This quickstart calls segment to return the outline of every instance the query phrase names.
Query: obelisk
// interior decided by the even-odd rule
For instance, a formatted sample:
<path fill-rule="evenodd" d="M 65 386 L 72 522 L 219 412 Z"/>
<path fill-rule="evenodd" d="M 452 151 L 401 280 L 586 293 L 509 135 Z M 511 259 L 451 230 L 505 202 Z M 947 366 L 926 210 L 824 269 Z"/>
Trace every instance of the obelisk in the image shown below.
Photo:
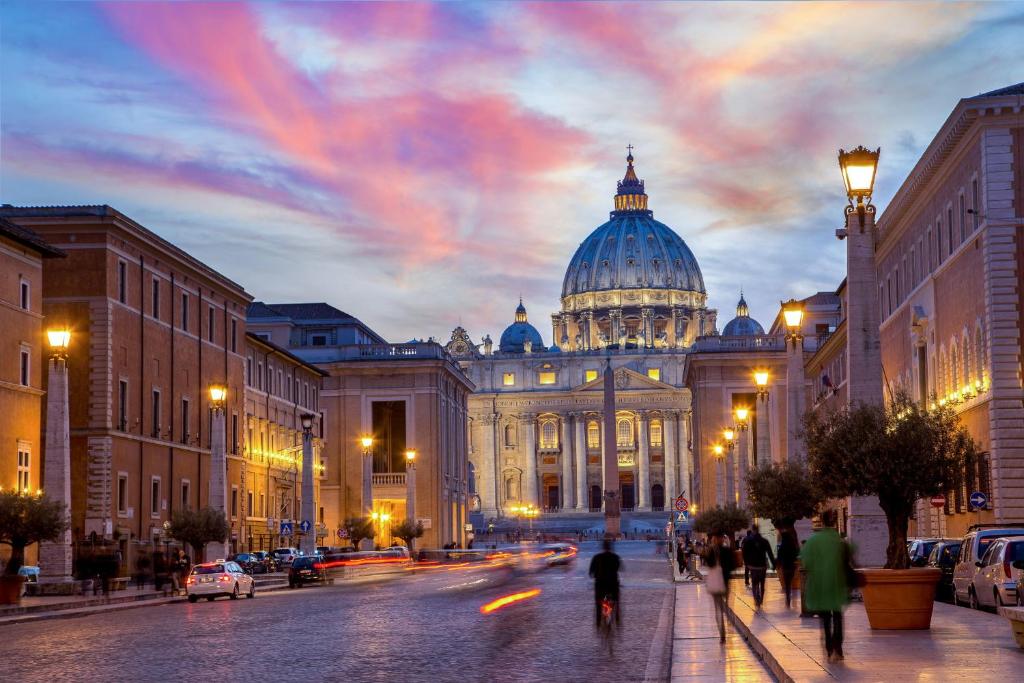
<path fill-rule="evenodd" d="M 609 358 L 604 373 L 604 393 L 603 400 L 604 422 L 604 433 L 605 443 L 603 469 L 604 475 L 605 533 L 606 537 L 616 538 L 620 535 L 621 519 L 619 492 L 618 463 L 617 447 L 614 375 Z"/>

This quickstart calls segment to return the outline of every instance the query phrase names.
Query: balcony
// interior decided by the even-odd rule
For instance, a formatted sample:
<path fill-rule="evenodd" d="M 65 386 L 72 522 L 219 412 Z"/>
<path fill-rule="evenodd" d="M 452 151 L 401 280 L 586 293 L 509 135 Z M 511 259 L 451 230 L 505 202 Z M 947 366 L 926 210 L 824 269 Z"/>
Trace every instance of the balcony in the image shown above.
<path fill-rule="evenodd" d="M 785 351 L 786 347 L 784 337 L 771 335 L 758 335 L 754 336 L 711 336 L 701 337 L 696 340 L 692 348 L 693 352 L 738 352 L 761 351 Z"/>
<path fill-rule="evenodd" d="M 406 476 L 404 472 L 402 473 L 374 473 L 372 476 L 372 492 L 375 500 L 389 499 L 392 500 L 405 500 L 407 494 L 406 485 Z"/>
<path fill-rule="evenodd" d="M 406 486 L 406 477 L 405 473 L 376 473 L 372 475 L 372 486 Z"/>

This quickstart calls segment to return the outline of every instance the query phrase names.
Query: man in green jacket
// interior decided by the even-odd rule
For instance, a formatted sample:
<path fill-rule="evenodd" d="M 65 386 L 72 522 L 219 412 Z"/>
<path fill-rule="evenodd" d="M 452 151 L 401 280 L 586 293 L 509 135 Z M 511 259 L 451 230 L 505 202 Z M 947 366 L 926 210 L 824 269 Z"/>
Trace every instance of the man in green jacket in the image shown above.
<path fill-rule="evenodd" d="M 849 600 L 849 590 L 846 577 L 849 560 L 849 551 L 845 541 L 840 537 L 836 529 L 836 513 L 831 509 L 821 515 L 822 527 L 807 540 L 800 553 L 801 567 L 807 572 L 803 598 L 806 609 L 819 615 L 823 629 L 826 653 L 829 658 L 842 659 L 843 624 L 842 611 Z"/>

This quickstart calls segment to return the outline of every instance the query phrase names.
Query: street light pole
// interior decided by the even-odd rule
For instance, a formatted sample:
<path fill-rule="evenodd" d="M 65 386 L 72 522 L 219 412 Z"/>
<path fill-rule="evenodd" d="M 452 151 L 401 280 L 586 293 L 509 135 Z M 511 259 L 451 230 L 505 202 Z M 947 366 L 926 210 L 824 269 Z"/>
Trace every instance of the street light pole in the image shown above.
<path fill-rule="evenodd" d="M 44 491 L 51 500 L 59 501 L 65 509 L 66 515 L 71 503 L 69 409 L 67 352 L 70 342 L 70 332 L 66 330 L 51 330 L 46 333 L 51 349 L 48 371 L 46 415 L 46 441 L 44 455 Z M 40 578 L 49 582 L 73 582 L 71 532 L 69 527 L 54 541 L 40 543 Z"/>
<path fill-rule="evenodd" d="M 372 487 L 373 463 L 371 450 L 373 443 L 373 438 L 369 436 L 364 436 L 360 440 L 363 449 L 362 462 L 362 500 L 363 516 L 367 518 L 373 518 L 374 512 L 374 507 Z M 372 549 L 373 544 L 373 540 L 369 541 L 369 548 L 365 548 L 367 539 L 363 540 L 364 549 Z"/>
<path fill-rule="evenodd" d="M 414 527 L 416 523 L 415 497 L 416 499 L 416 471 L 415 460 L 417 453 L 414 449 L 408 449 L 406 453 L 406 517 Z M 409 539 L 409 548 L 411 554 L 412 552 L 414 539 Z"/>
<path fill-rule="evenodd" d="M 725 486 L 723 466 L 724 447 L 720 444 L 716 444 L 711 447 L 716 460 L 716 505 L 723 505 L 725 500 Z"/>
<path fill-rule="evenodd" d="M 211 459 L 208 502 L 211 508 L 222 513 L 229 522 L 226 509 L 226 443 L 225 418 L 226 386 L 214 385 L 209 388 L 211 411 Z M 227 554 L 227 539 L 208 543 L 206 550 L 207 559 L 225 558 Z"/>
<path fill-rule="evenodd" d="M 723 429 L 723 438 L 725 442 L 727 454 L 725 459 L 726 467 L 726 502 L 736 504 L 735 471 L 736 467 L 735 458 L 735 431 L 730 428 Z"/>
<path fill-rule="evenodd" d="M 738 444 L 739 474 L 738 501 L 741 506 L 745 506 L 747 495 L 747 479 L 750 465 L 749 460 L 748 433 L 748 424 L 749 410 L 745 407 L 739 407 L 734 410 L 736 421 L 736 426 L 739 433 Z"/>
<path fill-rule="evenodd" d="M 803 302 L 792 299 L 781 304 L 783 317 L 787 328 L 786 340 L 787 348 L 787 461 L 792 463 L 805 461 L 805 453 L 799 442 L 798 434 L 805 407 L 805 383 L 802 324 L 804 313 Z"/>
<path fill-rule="evenodd" d="M 755 452 L 756 457 L 760 464 L 766 464 L 774 462 L 771 451 L 769 408 L 769 391 L 767 387 L 769 379 L 769 373 L 763 370 L 759 370 L 754 373 L 755 385 L 757 389 L 757 405 L 755 417 L 756 421 L 757 441 Z"/>
<path fill-rule="evenodd" d="M 301 492 L 302 496 L 301 509 L 301 522 L 309 522 L 309 530 L 303 533 L 300 543 L 300 549 L 304 555 L 315 555 L 316 543 L 316 523 L 314 481 L 314 468 L 312 443 L 313 437 L 312 430 L 314 418 L 314 414 L 306 413 L 301 416 L 302 434 L 302 477 Z"/>

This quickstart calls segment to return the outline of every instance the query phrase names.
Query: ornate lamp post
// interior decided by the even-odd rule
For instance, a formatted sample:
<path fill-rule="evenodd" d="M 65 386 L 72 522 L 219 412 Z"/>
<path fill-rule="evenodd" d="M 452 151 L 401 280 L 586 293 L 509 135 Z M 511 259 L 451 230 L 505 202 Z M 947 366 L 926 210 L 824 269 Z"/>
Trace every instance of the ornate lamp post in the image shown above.
<path fill-rule="evenodd" d="M 360 443 L 362 447 L 362 508 L 364 517 L 372 517 L 374 512 L 373 507 L 372 476 L 373 474 L 373 462 L 371 449 L 373 445 L 373 440 L 372 436 L 367 435 L 360 438 Z M 372 540 L 370 544 L 372 550 Z"/>
<path fill-rule="evenodd" d="M 770 413 L 769 402 L 770 396 L 768 385 L 770 377 L 767 370 L 755 370 L 754 375 L 757 399 L 757 405 L 755 413 L 757 440 L 756 454 L 758 458 L 768 462 L 773 462 L 771 450 L 770 429 Z"/>
<path fill-rule="evenodd" d="M 211 414 L 211 460 L 208 498 L 210 507 L 224 514 L 227 520 L 226 501 L 226 448 L 225 407 L 227 392 L 226 386 L 216 384 L 210 386 L 209 391 Z M 227 553 L 227 539 L 209 543 L 206 549 L 206 554 L 209 559 L 225 558 Z"/>
<path fill-rule="evenodd" d="M 44 454 L 44 488 L 50 499 L 60 501 L 65 508 L 70 508 L 71 501 L 70 480 L 70 446 L 68 376 L 67 356 L 71 335 L 68 329 L 57 329 L 46 332 L 51 352 L 48 369 L 46 413 L 46 442 Z M 72 582 L 72 556 L 71 533 L 69 528 L 56 541 L 40 543 L 41 578 L 48 582 Z"/>
<path fill-rule="evenodd" d="M 723 429 L 722 435 L 725 446 L 726 454 L 725 462 L 726 474 L 725 478 L 726 488 L 726 502 L 731 503 L 736 503 L 736 478 L 735 474 L 736 466 L 735 458 L 736 432 L 731 427 Z"/>
<path fill-rule="evenodd" d="M 745 407 L 736 407 L 734 413 L 738 435 L 739 482 L 738 493 L 738 501 L 740 505 L 745 505 L 746 501 L 747 477 L 750 465 L 750 452 L 748 439 L 749 425 L 749 409 Z"/>
<path fill-rule="evenodd" d="M 416 449 L 410 449 L 405 452 L 406 472 L 406 517 L 411 523 L 416 524 L 415 496 L 416 490 L 416 470 L 415 461 L 417 454 Z M 409 539 L 410 554 L 413 550 L 412 546 L 415 539 Z"/>
<path fill-rule="evenodd" d="M 803 461 L 804 456 L 798 440 L 799 426 L 805 409 L 804 402 L 805 385 L 804 370 L 802 325 L 804 314 L 803 302 L 792 299 L 781 304 L 783 317 L 787 330 L 786 338 L 787 346 L 787 460 L 791 462 Z"/>
<path fill-rule="evenodd" d="M 300 543 L 300 550 L 306 555 L 315 554 L 316 546 L 316 537 L 315 524 L 316 524 L 313 451 L 312 444 L 313 436 L 312 429 L 315 416 L 309 413 L 301 414 L 302 438 L 302 481 L 301 490 L 302 494 L 301 511 L 302 523 L 309 522 L 309 530 L 303 533 Z"/>
<path fill-rule="evenodd" d="M 717 443 L 712 446 L 712 452 L 716 460 L 716 504 L 720 505 L 724 503 L 725 499 L 725 489 L 724 474 L 723 470 L 724 466 L 723 462 L 725 450 L 722 445 Z"/>
<path fill-rule="evenodd" d="M 837 238 L 846 241 L 847 251 L 846 321 L 847 325 L 847 390 L 849 403 L 876 404 L 882 402 L 882 377 L 879 330 L 880 316 L 877 303 L 877 275 L 875 267 L 875 207 L 870 203 L 881 149 L 872 151 L 860 146 L 848 152 L 839 149 L 838 160 L 849 202 L 845 210 L 845 227 L 836 231 Z M 858 561 L 865 566 L 882 566 L 885 556 L 886 522 L 875 497 L 852 497 L 850 501 L 849 537 L 858 548 Z"/>

